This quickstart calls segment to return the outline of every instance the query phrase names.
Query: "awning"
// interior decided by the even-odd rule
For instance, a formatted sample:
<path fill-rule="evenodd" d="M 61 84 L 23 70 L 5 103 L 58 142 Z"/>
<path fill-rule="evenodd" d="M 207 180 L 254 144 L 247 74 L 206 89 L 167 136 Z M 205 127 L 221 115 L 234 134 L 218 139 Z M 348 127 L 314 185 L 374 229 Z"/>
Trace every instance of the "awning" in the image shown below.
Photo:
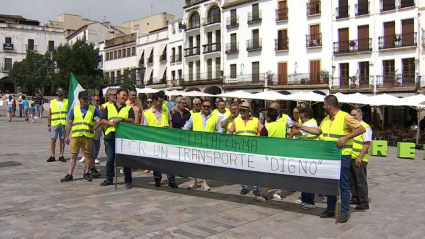
<path fill-rule="evenodd" d="M 138 54 L 137 56 L 140 58 L 141 58 L 144 52 L 144 49 L 141 49 Z"/>
<path fill-rule="evenodd" d="M 162 44 L 160 47 L 159 55 L 162 55 L 167 45 L 168 44 Z"/>
<path fill-rule="evenodd" d="M 166 69 L 165 65 L 164 67 L 160 67 L 157 77 L 158 80 L 162 79 L 164 75 Z"/>
<path fill-rule="evenodd" d="M 147 48 L 145 57 L 146 56 L 148 59 L 150 57 L 152 53 L 153 47 L 148 47 L 150 48 Z"/>
<path fill-rule="evenodd" d="M 144 80 L 145 85 L 149 80 L 153 70 L 152 68 L 148 69 L 147 69 L 145 73 Z"/>

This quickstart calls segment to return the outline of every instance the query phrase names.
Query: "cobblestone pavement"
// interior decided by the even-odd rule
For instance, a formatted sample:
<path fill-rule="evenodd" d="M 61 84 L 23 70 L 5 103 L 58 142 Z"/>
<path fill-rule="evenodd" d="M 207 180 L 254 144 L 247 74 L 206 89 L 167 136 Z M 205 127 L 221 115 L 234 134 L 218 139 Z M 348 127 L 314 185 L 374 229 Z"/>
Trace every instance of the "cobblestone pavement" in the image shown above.
<path fill-rule="evenodd" d="M 239 195 L 240 185 L 231 185 L 221 182 L 211 182 L 212 192 L 189 191 L 182 186 L 178 189 L 171 189 L 164 185 L 158 189 L 153 186 L 152 176 L 140 171 L 134 172 L 134 189 L 126 190 L 123 184 L 119 184 L 119 188 L 98 186 L 103 178 L 88 182 L 82 180 L 83 165 L 78 162 L 75 175 L 76 180 L 69 183 L 58 182 L 67 172 L 68 163 L 57 162 L 47 163 L 46 160 L 49 156 L 49 137 L 46 128 L 46 119 L 39 119 L 34 123 L 27 123 L 16 117 L 12 123 L 8 123 L 2 110 L 0 120 L 1 143 L 0 148 L 0 238 L 157 238 L 354 238 L 425 238 L 425 205 L 424 201 L 425 191 L 423 151 L 417 151 L 416 160 L 396 159 L 396 148 L 389 148 L 389 158 L 372 157 L 369 166 L 369 178 L 371 209 L 364 212 L 352 211 L 352 217 L 347 224 L 335 224 L 333 219 L 321 219 L 317 216 L 326 208 L 323 201 L 318 203 L 316 210 L 304 211 L 292 202 L 299 197 L 299 192 L 289 195 L 281 201 L 274 200 L 268 203 L 262 203 L 253 199 L 252 192 L 245 196 Z M 100 171 L 105 174 L 105 156 L 102 145 Z M 178 184 L 187 184 L 188 179 L 178 179 Z M 69 159 L 69 146 L 65 156 Z"/>

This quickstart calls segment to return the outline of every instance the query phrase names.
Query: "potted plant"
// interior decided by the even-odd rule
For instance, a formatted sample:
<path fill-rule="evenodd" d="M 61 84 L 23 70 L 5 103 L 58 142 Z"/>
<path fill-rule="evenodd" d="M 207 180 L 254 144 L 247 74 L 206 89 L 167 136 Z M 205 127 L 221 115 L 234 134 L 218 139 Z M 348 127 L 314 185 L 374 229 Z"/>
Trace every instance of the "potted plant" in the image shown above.
<path fill-rule="evenodd" d="M 356 85 L 357 81 L 357 76 L 355 75 L 350 77 L 349 76 L 350 81 L 351 85 L 350 83 L 350 88 L 357 88 L 357 83 Z"/>
<path fill-rule="evenodd" d="M 325 70 L 321 70 L 320 73 L 322 81 L 322 83 L 328 84 L 329 82 L 329 75 L 330 75 L 329 71 Z"/>
<path fill-rule="evenodd" d="M 354 47 L 356 46 L 356 42 L 352 40 L 353 41 L 349 41 L 348 44 L 350 46 L 350 50 L 353 51 L 354 51 Z"/>
<path fill-rule="evenodd" d="M 395 37 L 394 35 L 394 45 L 397 47 L 401 45 L 401 36 L 400 35 L 396 35 Z"/>

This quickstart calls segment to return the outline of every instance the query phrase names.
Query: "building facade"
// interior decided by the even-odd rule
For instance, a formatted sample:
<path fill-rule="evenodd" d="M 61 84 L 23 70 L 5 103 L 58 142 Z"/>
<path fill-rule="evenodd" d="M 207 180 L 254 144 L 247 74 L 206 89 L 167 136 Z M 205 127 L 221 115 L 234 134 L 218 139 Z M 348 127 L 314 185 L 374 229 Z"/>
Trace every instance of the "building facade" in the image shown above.
<path fill-rule="evenodd" d="M 88 43 L 93 43 L 93 44 L 109 39 L 116 37 L 125 35 L 124 32 L 110 25 L 109 22 L 99 23 L 101 22 L 94 22 L 96 23 L 91 23 L 83 26 L 78 29 L 71 34 L 66 37 L 67 41 L 70 45 L 74 44 L 78 40 L 82 40 Z"/>
<path fill-rule="evenodd" d="M 8 73 L 12 68 L 14 63 L 25 59 L 27 51 L 32 51 L 40 54 L 44 54 L 47 52 L 51 52 L 58 46 L 66 42 L 63 29 L 53 28 L 52 27 L 40 26 L 38 21 L 26 19 L 21 16 L 0 15 L 0 43 L 2 47 L 0 51 L 0 88 L 3 90 L 8 90 L 11 92 L 16 92 L 16 87 L 13 83 L 12 79 L 9 77 Z"/>
<path fill-rule="evenodd" d="M 162 28 L 167 27 L 170 21 L 174 20 L 175 16 L 171 14 L 164 12 L 162 13 L 157 14 L 150 16 L 141 18 L 137 20 L 133 20 L 124 22 L 123 25 L 124 28 L 131 29 L 132 34 L 133 33 L 141 32 L 143 33 L 147 33 L 157 29 L 161 29 Z"/>
<path fill-rule="evenodd" d="M 168 60 L 167 67 L 167 89 L 174 89 L 179 90 L 183 89 L 182 85 L 183 73 L 183 36 L 184 32 L 182 28 L 180 27 L 182 23 L 182 18 L 180 18 L 169 22 L 168 31 L 169 41 L 167 45 Z"/>

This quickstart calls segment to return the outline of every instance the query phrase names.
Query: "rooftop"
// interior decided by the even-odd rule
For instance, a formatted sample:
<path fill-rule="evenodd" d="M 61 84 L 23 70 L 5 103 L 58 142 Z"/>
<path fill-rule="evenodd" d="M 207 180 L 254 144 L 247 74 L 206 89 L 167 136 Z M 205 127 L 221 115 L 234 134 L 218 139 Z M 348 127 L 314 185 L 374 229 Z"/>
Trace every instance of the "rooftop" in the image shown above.
<path fill-rule="evenodd" d="M 27 19 L 23 17 L 20 15 L 10 15 L 0 14 L 0 23 L 10 23 L 17 24 L 30 25 L 39 26 L 40 22 L 36 20 Z"/>
<path fill-rule="evenodd" d="M 119 36 L 112 39 L 106 40 L 105 41 L 105 45 L 104 47 L 105 49 L 108 48 L 133 42 L 136 43 L 137 34 L 133 33 L 134 34 L 123 35 L 125 36 Z"/>

